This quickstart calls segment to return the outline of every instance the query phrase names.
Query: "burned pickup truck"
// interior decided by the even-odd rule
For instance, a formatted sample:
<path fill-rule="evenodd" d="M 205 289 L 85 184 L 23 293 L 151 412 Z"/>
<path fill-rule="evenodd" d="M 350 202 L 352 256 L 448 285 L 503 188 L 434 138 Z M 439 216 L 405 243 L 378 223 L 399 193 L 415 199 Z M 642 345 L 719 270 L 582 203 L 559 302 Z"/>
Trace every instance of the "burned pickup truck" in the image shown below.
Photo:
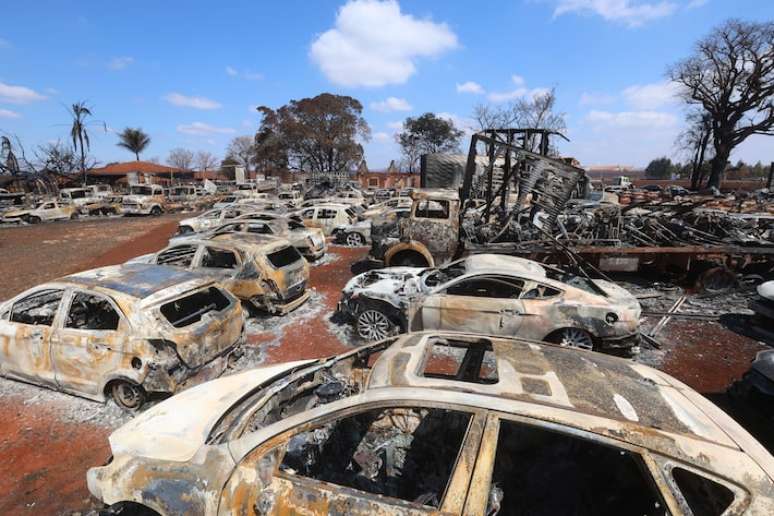
<path fill-rule="evenodd" d="M 175 393 L 187 379 L 206 368 L 209 374 L 218 374 L 225 369 L 230 354 L 237 350 L 242 338 L 244 315 L 239 301 L 210 278 L 189 272 L 152 265 L 124 265 L 100 268 L 71 275 L 33 288 L 0 305 L 0 373 L 5 376 L 100 401 L 112 397 L 119 406 L 129 409 L 138 409 L 150 393 Z"/>
<path fill-rule="evenodd" d="M 516 336 L 529 339 L 547 341 L 581 349 L 635 353 L 639 351 L 639 321 L 641 310 L 639 303 L 630 293 L 610 282 L 579 277 L 521 258 L 502 255 L 479 254 L 470 256 L 439 268 L 394 267 L 363 273 L 350 280 L 343 290 L 338 309 L 340 316 L 354 324 L 360 337 L 369 340 L 378 340 L 399 332 L 425 330 L 461 331 L 487 335 Z"/>

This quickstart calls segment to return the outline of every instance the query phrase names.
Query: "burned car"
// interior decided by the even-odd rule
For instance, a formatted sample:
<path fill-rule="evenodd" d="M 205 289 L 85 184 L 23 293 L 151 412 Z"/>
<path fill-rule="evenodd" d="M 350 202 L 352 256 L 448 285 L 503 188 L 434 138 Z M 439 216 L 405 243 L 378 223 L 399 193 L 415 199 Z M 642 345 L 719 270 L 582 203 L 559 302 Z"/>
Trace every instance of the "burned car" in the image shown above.
<path fill-rule="evenodd" d="M 750 307 L 755 313 L 760 318 L 774 323 L 774 281 L 768 281 L 757 286 L 757 292 L 758 296 L 750 302 Z"/>
<path fill-rule="evenodd" d="M 324 256 L 327 249 L 324 233 L 318 228 L 307 228 L 300 219 L 292 216 L 285 216 L 262 212 L 256 212 L 241 216 L 228 223 L 211 230 L 198 233 L 189 233 L 173 237 L 170 242 L 177 243 L 195 238 L 216 240 L 222 235 L 239 235 L 243 236 L 262 235 L 281 237 L 287 239 L 307 260 L 314 261 Z"/>
<path fill-rule="evenodd" d="M 287 240 L 274 237 L 255 238 L 248 241 L 236 235 L 225 234 L 218 237 L 217 241 L 197 239 L 171 245 L 155 254 L 134 258 L 131 263 L 150 263 L 178 267 L 201 272 L 216 278 L 234 295 L 257 309 L 276 314 L 283 314 L 294 310 L 305 302 L 310 295 L 306 288 L 309 277 L 309 264 Z"/>
<path fill-rule="evenodd" d="M 740 380 L 734 383 L 729 390 L 732 397 L 741 401 L 758 403 L 761 411 L 769 415 L 774 415 L 774 409 L 772 403 L 774 396 L 774 349 L 767 349 L 758 352 L 749 369 Z"/>
<path fill-rule="evenodd" d="M 351 246 L 360 246 L 372 243 L 372 234 L 381 241 L 389 236 L 398 237 L 398 227 L 400 219 L 407 218 L 410 214 L 410 208 L 390 208 L 372 216 L 370 220 L 364 220 L 350 224 L 345 224 L 335 227 L 332 234 L 335 243 Z"/>
<path fill-rule="evenodd" d="M 255 208 L 247 205 L 234 205 L 223 208 L 212 209 L 197 216 L 184 219 L 178 223 L 178 234 L 198 233 L 218 227 L 244 214 L 259 211 Z"/>
<path fill-rule="evenodd" d="M 639 303 L 629 292 L 607 281 L 577 277 L 526 259 L 502 255 L 482 254 L 467 257 L 439 268 L 396 267 L 366 272 L 351 279 L 343 290 L 338 311 L 355 325 L 360 336 L 369 340 L 377 340 L 401 331 L 428 330 L 466 331 L 488 335 L 516 336 L 590 350 L 625 350 L 636 353 L 639 349 L 639 321 L 641 310 Z"/>
<path fill-rule="evenodd" d="M 129 187 L 129 193 L 122 198 L 122 213 L 125 215 L 145 215 L 160 216 L 166 209 L 166 200 L 163 187 L 157 184 L 131 184 Z"/>
<path fill-rule="evenodd" d="M 209 374 L 222 372 L 230 355 L 240 345 L 244 323 L 243 311 L 238 300 L 210 278 L 172 268 L 146 265 L 122 265 L 105 267 L 71 275 L 33 288 L 0 305 L 0 372 L 5 376 L 99 401 L 112 397 L 118 405 L 130 409 L 139 408 L 149 393 L 174 393 L 189 378 L 207 368 Z"/>
<path fill-rule="evenodd" d="M 517 339 L 491 338 L 455 333 L 418 333 L 376 343 L 331 358 L 266 366 L 196 386 L 149 409 L 110 435 L 111 459 L 104 465 L 87 471 L 88 490 L 113 512 L 151 510 L 163 515 L 186 514 L 402 514 L 614 514 L 618 515 L 771 514 L 774 509 L 774 458 L 736 422 L 696 392 L 663 372 L 620 358 Z"/>
<path fill-rule="evenodd" d="M 78 207 L 60 200 L 48 200 L 39 202 L 33 208 L 25 209 L 11 209 L 3 213 L 0 223 L 19 223 L 24 222 L 30 224 L 35 224 L 46 221 L 74 219 L 78 217 Z"/>

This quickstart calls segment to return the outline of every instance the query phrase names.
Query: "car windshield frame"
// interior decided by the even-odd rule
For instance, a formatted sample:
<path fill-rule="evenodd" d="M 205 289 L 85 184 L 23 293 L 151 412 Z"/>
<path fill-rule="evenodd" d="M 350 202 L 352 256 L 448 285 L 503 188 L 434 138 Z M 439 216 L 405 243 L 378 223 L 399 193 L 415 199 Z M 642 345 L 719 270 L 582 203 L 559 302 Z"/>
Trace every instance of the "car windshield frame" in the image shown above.
<path fill-rule="evenodd" d="M 459 278 L 469 272 L 464 259 L 460 259 L 441 267 L 431 268 L 426 269 L 420 273 L 421 282 L 424 287 L 429 290 L 441 288 L 454 280 Z M 438 275 L 444 275 L 434 284 L 428 284 L 427 281 L 432 278 Z"/>

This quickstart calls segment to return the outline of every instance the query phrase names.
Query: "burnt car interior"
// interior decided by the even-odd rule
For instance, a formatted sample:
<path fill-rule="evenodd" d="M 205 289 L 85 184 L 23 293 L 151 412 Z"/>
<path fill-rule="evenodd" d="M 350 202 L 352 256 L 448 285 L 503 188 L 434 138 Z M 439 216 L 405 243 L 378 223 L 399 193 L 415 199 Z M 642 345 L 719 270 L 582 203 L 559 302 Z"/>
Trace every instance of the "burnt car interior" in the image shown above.
<path fill-rule="evenodd" d="M 465 279 L 447 288 L 445 293 L 449 295 L 504 299 L 518 299 L 522 291 L 524 285 L 523 281 L 511 278 L 491 276 L 476 277 Z"/>
<path fill-rule="evenodd" d="M 120 319 L 119 315 L 108 300 L 102 297 L 80 292 L 77 292 L 74 296 L 69 309 L 65 325 L 66 328 L 89 330 L 117 330 Z"/>
<path fill-rule="evenodd" d="M 449 201 L 443 200 L 422 200 L 417 203 L 415 211 L 415 217 L 419 218 L 440 219 L 448 219 L 450 208 Z"/>
<path fill-rule="evenodd" d="M 61 290 L 46 290 L 37 292 L 14 303 L 9 320 L 13 322 L 31 325 L 41 325 L 50 326 L 52 325 L 60 302 L 64 292 Z"/>
<path fill-rule="evenodd" d="M 585 515 L 663 515 L 668 513 L 654 482 L 641 459 L 637 454 L 571 435 L 501 419 L 490 490 L 488 514 L 511 515 L 553 515 L 562 514 Z"/>
<path fill-rule="evenodd" d="M 180 328 L 197 322 L 201 320 L 202 316 L 212 311 L 220 311 L 227 307 L 230 303 L 228 298 L 224 295 L 222 291 L 215 287 L 209 287 L 209 288 L 201 290 L 162 305 L 160 311 L 172 326 L 176 328 Z"/>
<path fill-rule="evenodd" d="M 370 493 L 387 496 L 423 505 L 439 507 L 449 480 L 471 418 L 470 414 L 453 410 L 430 408 L 391 408 L 372 410 L 340 419 L 312 430 L 295 435 L 288 442 L 279 470 L 286 475 L 297 475 Z"/>

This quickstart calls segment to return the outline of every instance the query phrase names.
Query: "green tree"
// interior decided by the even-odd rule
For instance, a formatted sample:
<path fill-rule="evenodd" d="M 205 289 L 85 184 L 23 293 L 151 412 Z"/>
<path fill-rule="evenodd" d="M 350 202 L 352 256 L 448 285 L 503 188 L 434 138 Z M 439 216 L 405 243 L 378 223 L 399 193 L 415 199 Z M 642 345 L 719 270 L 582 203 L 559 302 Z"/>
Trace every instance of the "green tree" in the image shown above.
<path fill-rule="evenodd" d="M 139 160 L 140 153 L 144 151 L 151 142 L 151 138 L 139 128 L 130 128 L 126 127 L 122 132 L 118 134 L 119 141 L 117 144 L 118 146 L 126 149 L 135 154 L 137 162 Z"/>
<path fill-rule="evenodd" d="M 774 135 L 774 38 L 774 22 L 745 22 L 738 20 L 729 20 L 706 37 L 698 42 L 693 55 L 671 67 L 668 71 L 669 78 L 679 85 L 682 98 L 689 104 L 698 106 L 710 116 L 714 154 L 708 186 L 718 187 L 732 151 L 752 134 Z"/>
<path fill-rule="evenodd" d="M 362 114 L 362 103 L 351 97 L 324 93 L 315 97 L 292 101 L 275 110 L 262 105 L 256 109 L 264 116 L 254 142 L 256 144 L 266 143 L 266 147 L 254 149 L 258 152 L 256 159 L 266 161 L 269 154 L 278 153 L 270 161 L 286 163 L 290 169 L 308 169 L 314 172 L 326 173 L 352 170 L 363 159 L 364 151 L 361 143 L 370 139 L 370 129 Z"/>
<path fill-rule="evenodd" d="M 88 122 L 87 119 L 92 116 L 91 110 L 84 101 L 73 103 L 70 109 L 70 114 L 72 118 L 72 122 L 70 134 L 74 150 L 76 152 L 80 151 L 80 169 L 83 176 L 83 183 L 85 186 L 87 181 L 85 164 L 86 158 L 86 152 L 90 147 L 90 141 L 87 129 Z"/>
<path fill-rule="evenodd" d="M 403 124 L 403 131 L 397 135 L 397 141 L 400 145 L 410 172 L 414 172 L 421 155 L 427 154 L 458 151 L 463 131 L 455 127 L 454 123 L 450 120 L 445 119 L 428 112 L 418 117 L 408 117 Z"/>
<path fill-rule="evenodd" d="M 675 167 L 669 158 L 665 157 L 661 157 L 651 161 L 645 169 L 646 177 L 654 179 L 670 179 L 672 175 L 675 171 Z"/>

